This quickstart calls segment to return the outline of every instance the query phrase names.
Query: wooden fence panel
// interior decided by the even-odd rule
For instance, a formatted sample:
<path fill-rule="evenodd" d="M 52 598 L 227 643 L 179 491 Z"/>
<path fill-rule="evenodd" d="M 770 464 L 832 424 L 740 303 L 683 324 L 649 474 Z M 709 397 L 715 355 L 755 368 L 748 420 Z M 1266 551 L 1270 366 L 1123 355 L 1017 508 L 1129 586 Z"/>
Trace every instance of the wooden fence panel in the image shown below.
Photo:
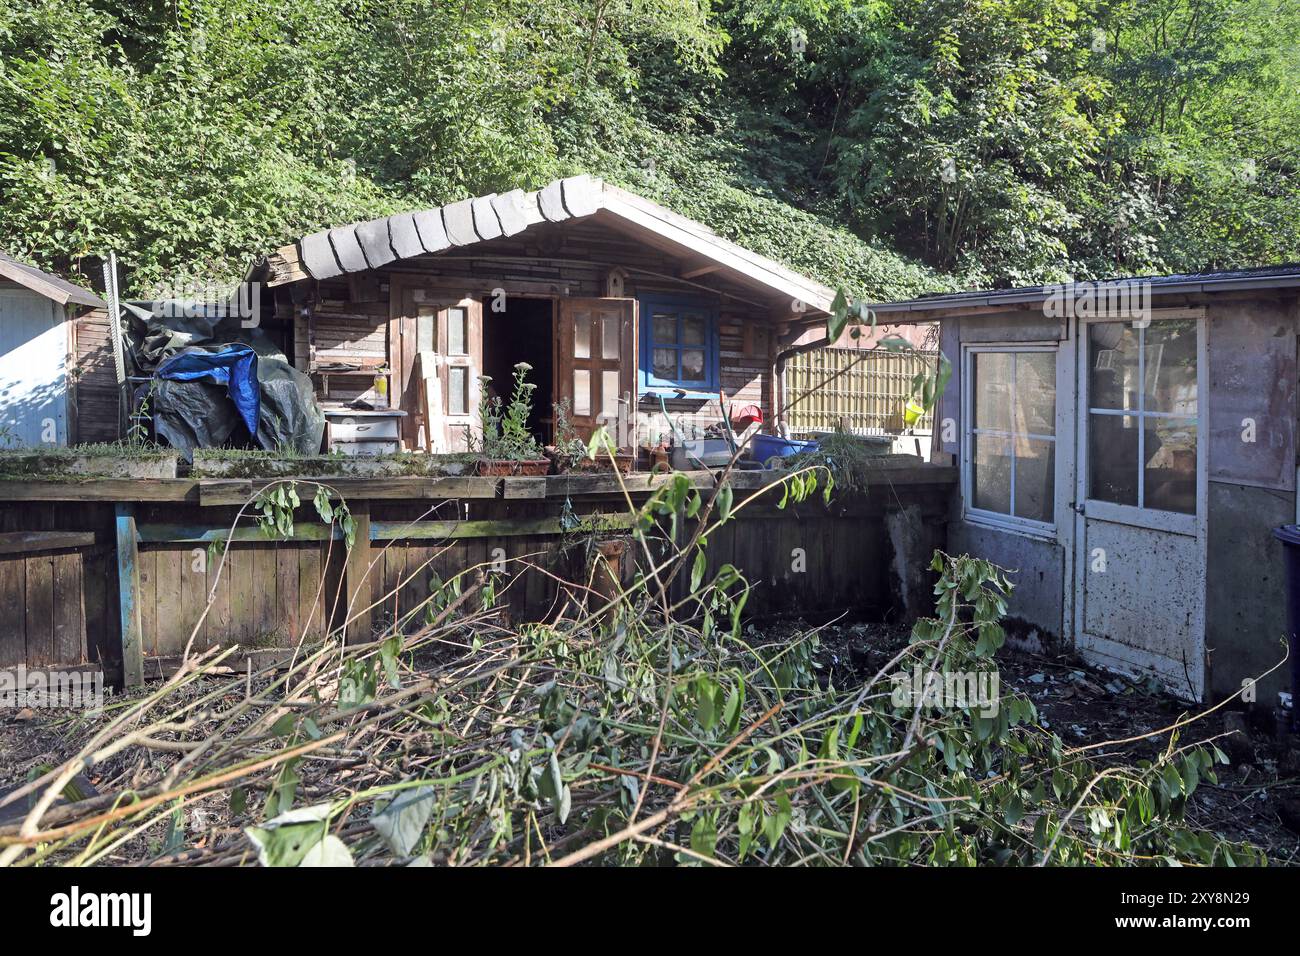
<path fill-rule="evenodd" d="M 937 364 L 937 352 L 894 352 L 859 349 L 825 348 L 793 356 L 784 370 L 789 424 L 794 431 L 831 431 L 842 425 L 850 431 L 860 434 L 898 433 L 904 429 L 903 411 L 912 390 L 912 378 L 921 371 L 933 372 Z M 915 427 L 926 432 L 932 429 L 932 413 L 927 412 Z"/>

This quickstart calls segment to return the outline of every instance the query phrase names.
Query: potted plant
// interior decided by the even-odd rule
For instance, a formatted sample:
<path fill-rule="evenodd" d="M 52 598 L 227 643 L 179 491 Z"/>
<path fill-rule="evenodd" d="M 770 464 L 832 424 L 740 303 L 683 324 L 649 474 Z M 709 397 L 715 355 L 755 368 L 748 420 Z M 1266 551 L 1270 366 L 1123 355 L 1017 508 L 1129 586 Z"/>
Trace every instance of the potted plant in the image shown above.
<path fill-rule="evenodd" d="M 620 452 L 615 454 L 612 461 L 608 453 L 601 453 L 595 458 L 588 456 L 588 446 L 577 434 L 570 421 L 570 401 L 566 398 L 554 405 L 556 443 L 545 450 L 553 462 L 556 473 L 610 471 L 615 467 L 624 474 L 630 473 L 633 458 L 633 454 Z"/>
<path fill-rule="evenodd" d="M 526 376 L 531 367 L 527 362 L 515 364 L 512 393 L 508 404 L 504 404 L 500 397 L 489 397 L 487 390 L 491 378 L 481 376 L 482 395 L 480 405 L 482 432 L 476 451 L 479 455 L 478 470 L 480 475 L 494 476 L 511 475 L 545 475 L 552 465 L 527 427 L 532 410 L 532 395 L 536 385 L 526 382 Z"/>

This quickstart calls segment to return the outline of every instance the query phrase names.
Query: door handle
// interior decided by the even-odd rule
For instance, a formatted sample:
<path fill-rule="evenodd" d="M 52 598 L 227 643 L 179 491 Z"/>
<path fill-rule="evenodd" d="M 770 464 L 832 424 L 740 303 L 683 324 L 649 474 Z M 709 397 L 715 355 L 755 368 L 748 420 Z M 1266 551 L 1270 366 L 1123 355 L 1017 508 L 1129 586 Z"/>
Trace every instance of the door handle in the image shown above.
<path fill-rule="evenodd" d="M 1069 503 L 1069 508 L 1077 514 L 1082 515 L 1086 514 L 1084 506 L 1076 502 L 1073 501 Z"/>

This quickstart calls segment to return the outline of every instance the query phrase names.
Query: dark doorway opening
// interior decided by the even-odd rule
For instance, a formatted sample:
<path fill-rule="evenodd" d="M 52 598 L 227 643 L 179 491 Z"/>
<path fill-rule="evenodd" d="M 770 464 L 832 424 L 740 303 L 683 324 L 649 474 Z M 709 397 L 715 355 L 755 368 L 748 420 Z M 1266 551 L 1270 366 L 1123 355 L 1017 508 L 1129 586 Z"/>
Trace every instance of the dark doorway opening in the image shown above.
<path fill-rule="evenodd" d="M 553 442 L 553 404 L 555 400 L 554 363 L 554 303 L 551 299 L 504 295 L 500 300 L 488 295 L 483 302 L 483 373 L 491 377 L 488 394 L 500 396 L 503 402 L 508 402 L 516 363 L 527 362 L 531 367 L 526 379 L 537 386 L 533 394 L 533 409 L 528 426 L 545 445 Z M 493 304 L 499 301 L 502 311 L 494 311 Z"/>

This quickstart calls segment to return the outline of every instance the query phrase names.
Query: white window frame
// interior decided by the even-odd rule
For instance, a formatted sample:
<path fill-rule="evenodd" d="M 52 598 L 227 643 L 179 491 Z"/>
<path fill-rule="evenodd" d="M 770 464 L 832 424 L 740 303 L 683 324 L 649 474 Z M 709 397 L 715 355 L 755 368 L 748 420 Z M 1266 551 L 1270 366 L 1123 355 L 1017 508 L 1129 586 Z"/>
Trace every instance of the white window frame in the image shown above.
<path fill-rule="evenodd" d="M 1090 325 L 1118 321 L 1105 316 L 1088 318 L 1079 322 L 1079 428 L 1081 460 L 1077 478 L 1079 485 L 1077 499 L 1085 503 L 1086 517 L 1114 523 L 1196 537 L 1207 512 L 1208 437 L 1204 434 L 1209 396 L 1207 334 L 1204 308 L 1153 310 L 1150 319 L 1140 326 L 1139 376 L 1144 385 L 1139 406 L 1145 405 L 1145 332 L 1155 322 L 1191 319 L 1196 322 L 1197 348 L 1197 415 L 1133 410 L 1112 410 L 1092 407 L 1089 380 L 1091 362 Z M 1157 509 L 1145 505 L 1145 491 L 1142 471 L 1145 453 L 1145 420 L 1160 418 L 1195 422 L 1197 429 L 1197 478 L 1196 511 L 1192 514 Z M 1090 497 L 1091 446 L 1091 413 L 1110 415 L 1128 415 L 1139 419 L 1139 449 L 1137 457 L 1139 506 L 1116 503 Z"/>
<path fill-rule="evenodd" d="M 1017 437 L 1050 441 L 1055 445 L 1053 480 L 1053 490 L 1059 494 L 1059 472 L 1062 448 L 1058 434 L 1047 435 L 1034 433 L 1019 434 L 996 429 L 976 429 L 974 423 L 974 400 L 973 392 L 975 355 L 982 353 L 1047 353 L 1058 356 L 1059 343 L 1016 343 L 964 345 L 962 352 L 962 382 L 961 389 L 963 434 L 960 473 L 963 519 L 974 524 L 1046 538 L 1055 538 L 1057 527 L 1055 519 L 1049 522 L 973 507 L 973 466 L 972 455 L 975 435 L 986 434 L 1013 439 Z M 1059 407 L 1060 383 L 1058 374 L 1055 388 L 1052 419 L 1059 434 Z M 1013 457 L 1011 472 L 1010 505 L 1014 510 L 1015 498 L 1015 470 Z M 1015 362 L 1012 367 L 1011 395 L 1015 394 Z"/>

